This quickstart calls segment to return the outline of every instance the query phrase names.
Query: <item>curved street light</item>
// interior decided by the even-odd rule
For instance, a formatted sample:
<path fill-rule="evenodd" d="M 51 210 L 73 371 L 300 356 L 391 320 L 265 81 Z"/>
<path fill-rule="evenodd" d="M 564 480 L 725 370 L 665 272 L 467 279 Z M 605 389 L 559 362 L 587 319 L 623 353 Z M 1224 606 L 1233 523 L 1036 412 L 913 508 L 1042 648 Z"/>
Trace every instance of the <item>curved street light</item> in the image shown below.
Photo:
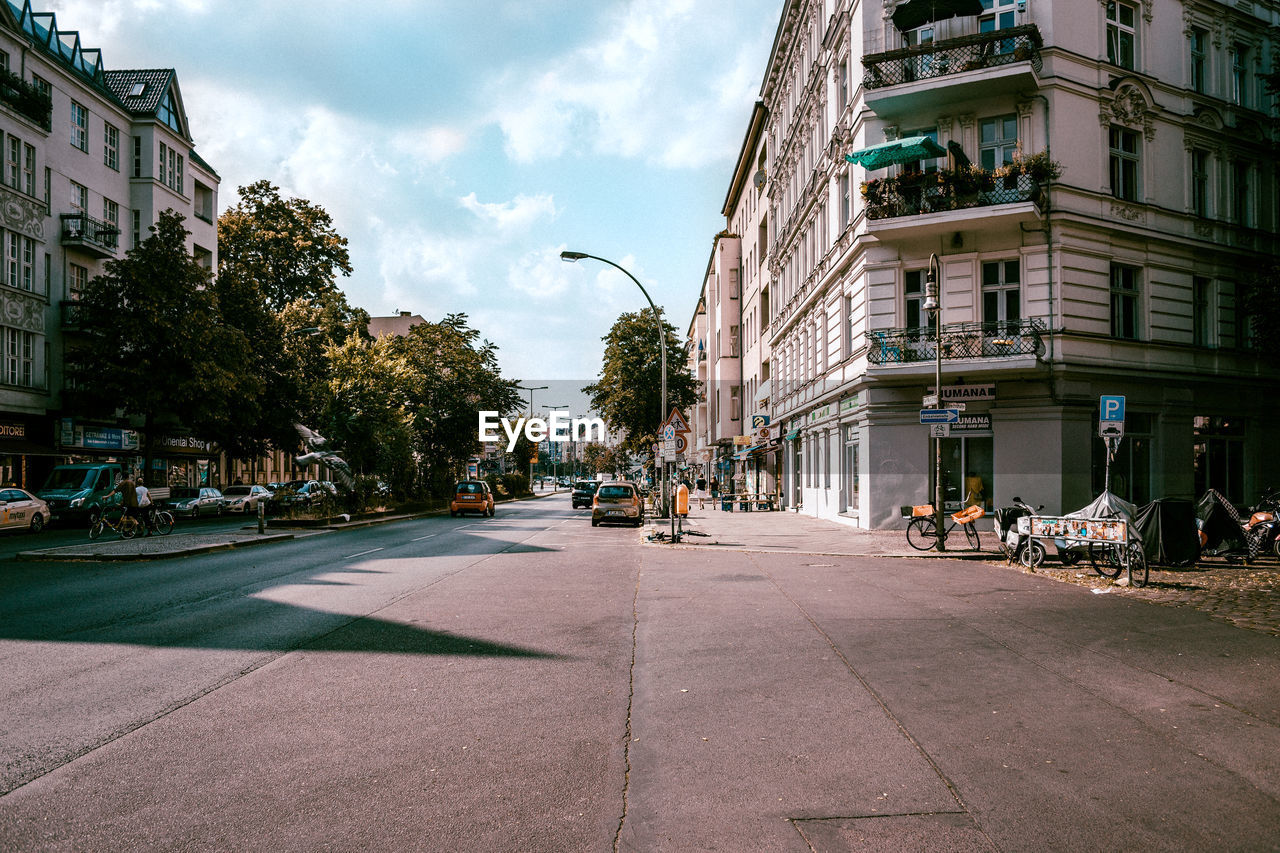
<path fill-rule="evenodd" d="M 653 311 L 658 331 L 661 379 L 660 384 L 660 395 L 661 403 L 659 427 L 667 416 L 667 377 L 665 343 L 665 332 L 662 322 L 661 313 L 640 281 L 626 269 L 616 263 L 605 258 L 585 253 L 565 250 L 560 253 L 561 260 L 568 262 L 575 262 L 582 259 L 593 259 L 609 265 L 621 271 L 637 285 L 648 301 Z M 663 465 L 659 484 L 662 514 L 666 514 L 667 502 L 667 495 L 665 465 Z M 659 468 L 655 459 L 655 471 Z"/>
<path fill-rule="evenodd" d="M 529 410 L 528 415 L 531 419 L 534 415 L 533 404 L 533 391 L 538 390 L 546 390 L 550 386 L 537 386 L 529 387 L 516 385 L 519 390 L 525 390 L 529 391 Z M 531 457 L 529 464 L 529 484 L 530 492 L 533 493 L 533 482 L 534 462 Z"/>
<path fill-rule="evenodd" d="M 926 278 L 926 297 L 922 307 L 935 319 L 935 389 L 937 400 L 937 408 L 942 408 L 943 393 L 941 382 L 941 342 L 940 285 L 940 263 L 936 253 L 931 253 Z M 935 520 L 935 551 L 945 552 L 945 541 L 943 529 L 943 487 L 941 479 L 942 459 L 941 437 L 935 437 L 935 496 L 934 500 Z"/>

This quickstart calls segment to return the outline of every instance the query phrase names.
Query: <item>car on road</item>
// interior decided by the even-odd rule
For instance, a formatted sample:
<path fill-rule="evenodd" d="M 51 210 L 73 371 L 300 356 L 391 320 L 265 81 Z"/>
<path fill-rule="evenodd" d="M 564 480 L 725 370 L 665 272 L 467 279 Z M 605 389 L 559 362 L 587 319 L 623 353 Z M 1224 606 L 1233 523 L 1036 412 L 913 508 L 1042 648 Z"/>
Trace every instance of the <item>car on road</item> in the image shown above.
<path fill-rule="evenodd" d="M 450 504 L 450 515 L 454 517 L 468 513 L 478 513 L 491 517 L 495 515 L 495 506 L 494 497 L 488 483 L 480 480 L 465 480 L 457 483 Z"/>
<path fill-rule="evenodd" d="M 226 502 L 226 511 L 234 513 L 257 513 L 259 505 L 267 505 L 274 494 L 263 486 L 256 485 L 230 485 L 221 491 Z"/>
<path fill-rule="evenodd" d="M 591 523 L 594 528 L 602 523 L 626 523 L 639 527 L 644 522 L 644 503 L 635 484 L 629 481 L 608 481 L 600 485 L 593 499 L 592 516 Z"/>
<path fill-rule="evenodd" d="M 0 528 L 9 529 L 27 529 L 34 533 L 41 532 L 51 516 L 51 510 L 47 503 L 34 495 L 20 488 L 10 487 L 0 489 Z"/>
<path fill-rule="evenodd" d="M 574 483 L 571 496 L 572 508 L 576 509 L 580 507 L 590 508 L 593 504 L 594 497 L 600 484 L 598 481 L 582 480 Z"/>
<path fill-rule="evenodd" d="M 295 480 L 280 484 L 277 489 L 272 489 L 272 496 L 268 501 L 268 509 L 273 512 L 278 512 L 295 507 L 310 507 L 331 496 L 329 490 L 317 480 Z"/>
<path fill-rule="evenodd" d="M 207 515 L 221 516 L 224 512 L 226 503 L 220 490 L 213 487 L 190 487 L 176 486 L 171 488 L 168 504 L 175 516 L 194 518 Z"/>

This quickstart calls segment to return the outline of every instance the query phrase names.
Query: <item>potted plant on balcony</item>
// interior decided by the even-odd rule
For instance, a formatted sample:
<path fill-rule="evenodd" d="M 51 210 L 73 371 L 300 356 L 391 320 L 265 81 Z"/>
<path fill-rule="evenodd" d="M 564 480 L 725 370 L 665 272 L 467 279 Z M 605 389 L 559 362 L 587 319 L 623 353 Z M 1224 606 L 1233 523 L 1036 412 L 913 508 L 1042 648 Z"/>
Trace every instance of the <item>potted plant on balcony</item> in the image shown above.
<path fill-rule="evenodd" d="M 998 166 L 993 173 L 993 178 L 1000 181 L 1002 188 L 1006 190 L 1016 190 L 1018 177 L 1022 174 L 1021 168 L 1017 163 Z"/>
<path fill-rule="evenodd" d="M 1019 164 L 1022 172 L 1028 175 L 1032 180 L 1041 185 L 1057 178 L 1062 174 L 1063 170 L 1062 164 L 1050 158 L 1048 152 L 1044 150 L 1021 158 Z"/>
<path fill-rule="evenodd" d="M 863 183 L 861 187 L 861 195 L 868 207 L 878 207 L 884 203 L 885 187 L 885 179 L 873 178 Z"/>

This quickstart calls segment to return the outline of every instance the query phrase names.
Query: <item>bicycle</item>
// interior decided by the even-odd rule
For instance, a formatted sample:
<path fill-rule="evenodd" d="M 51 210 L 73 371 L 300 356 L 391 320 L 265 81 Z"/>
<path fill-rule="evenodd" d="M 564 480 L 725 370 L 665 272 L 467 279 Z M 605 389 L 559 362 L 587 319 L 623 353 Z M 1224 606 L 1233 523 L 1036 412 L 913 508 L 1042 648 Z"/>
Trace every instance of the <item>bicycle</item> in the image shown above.
<path fill-rule="evenodd" d="M 117 533 L 124 539 L 132 539 L 145 530 L 142 520 L 133 515 L 125 513 L 123 508 L 106 508 L 100 512 L 89 528 L 89 536 L 90 540 L 96 540 L 108 529 Z"/>
<path fill-rule="evenodd" d="M 1149 567 L 1146 560 L 1144 550 L 1140 541 L 1131 541 L 1126 544 L 1116 543 L 1090 543 L 1088 547 L 1088 558 L 1097 575 L 1113 580 L 1126 570 L 1130 587 L 1145 587 L 1149 578 Z"/>
<path fill-rule="evenodd" d="M 908 542 L 915 549 L 925 551 L 934 549 L 938 543 L 937 529 L 934 518 L 932 505 L 922 505 L 911 508 L 916 515 L 908 525 L 906 531 Z M 985 515 L 984 508 L 975 505 L 951 514 L 952 524 L 943 529 L 941 537 L 944 544 L 949 534 L 959 525 L 963 527 L 969 545 L 972 550 L 980 550 L 981 546 L 979 535 L 974 522 Z"/>

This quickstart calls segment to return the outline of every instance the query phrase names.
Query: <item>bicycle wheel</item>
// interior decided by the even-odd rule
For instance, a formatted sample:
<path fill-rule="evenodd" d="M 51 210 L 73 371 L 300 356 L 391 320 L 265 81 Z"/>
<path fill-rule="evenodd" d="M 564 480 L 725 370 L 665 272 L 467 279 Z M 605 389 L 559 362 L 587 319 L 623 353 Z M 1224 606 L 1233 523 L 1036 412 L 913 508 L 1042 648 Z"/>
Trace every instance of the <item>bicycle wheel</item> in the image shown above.
<path fill-rule="evenodd" d="M 166 535 L 170 533 L 174 524 L 173 516 L 168 511 L 158 511 L 155 516 L 155 532 L 161 535 Z"/>
<path fill-rule="evenodd" d="M 1091 543 L 1088 547 L 1088 557 L 1091 565 L 1100 576 L 1108 578 L 1115 578 L 1119 576 L 1122 566 L 1116 546 L 1100 543 Z"/>
<path fill-rule="evenodd" d="M 1029 569 L 1034 569 L 1039 567 L 1046 559 L 1046 548 L 1041 542 L 1034 540 L 1029 540 L 1020 547 L 1019 552 L 1019 560 L 1023 566 Z"/>
<path fill-rule="evenodd" d="M 923 551 L 932 550 L 936 545 L 936 527 L 933 519 L 928 517 L 919 517 L 912 520 L 907 526 L 907 539 L 912 548 Z"/>
<path fill-rule="evenodd" d="M 99 515 L 90 526 L 88 535 L 91 540 L 95 540 L 99 538 L 106 528 L 105 520 Z"/>
<path fill-rule="evenodd" d="M 964 525 L 967 540 L 972 550 L 981 550 L 981 544 L 978 532 L 975 525 L 971 522 Z"/>
<path fill-rule="evenodd" d="M 1140 544 L 1130 544 L 1128 548 L 1128 563 L 1127 568 L 1130 587 L 1143 587 L 1148 583 L 1149 570 L 1143 549 Z"/>
<path fill-rule="evenodd" d="M 123 539 L 131 539 L 138 535 L 139 529 L 139 523 L 133 516 L 126 516 L 121 519 L 120 528 L 120 534 Z"/>

